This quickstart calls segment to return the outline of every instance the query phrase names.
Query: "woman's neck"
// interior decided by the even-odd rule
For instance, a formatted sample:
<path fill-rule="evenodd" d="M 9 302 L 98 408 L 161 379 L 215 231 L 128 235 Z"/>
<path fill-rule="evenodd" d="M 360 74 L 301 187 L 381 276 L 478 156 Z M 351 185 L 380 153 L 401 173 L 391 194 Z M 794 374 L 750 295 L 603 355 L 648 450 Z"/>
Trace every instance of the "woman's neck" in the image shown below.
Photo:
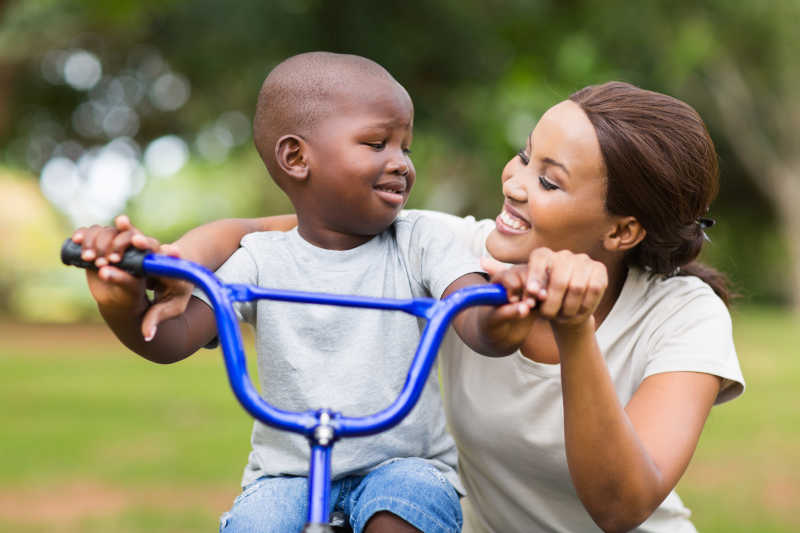
<path fill-rule="evenodd" d="M 624 262 L 621 261 L 611 264 L 606 263 L 608 279 L 608 285 L 600 303 L 594 313 L 595 323 L 595 327 L 598 328 L 608 315 L 619 297 L 626 280 L 628 269 Z"/>

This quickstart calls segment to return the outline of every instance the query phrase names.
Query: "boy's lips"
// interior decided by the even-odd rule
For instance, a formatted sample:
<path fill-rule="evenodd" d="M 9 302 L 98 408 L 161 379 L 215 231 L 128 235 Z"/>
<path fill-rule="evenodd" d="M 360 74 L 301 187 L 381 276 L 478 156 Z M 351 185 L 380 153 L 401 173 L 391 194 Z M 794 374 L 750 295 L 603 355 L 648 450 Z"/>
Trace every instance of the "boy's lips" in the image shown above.
<path fill-rule="evenodd" d="M 521 216 L 518 212 L 506 204 L 505 204 L 501 212 L 496 218 L 496 228 L 501 233 L 512 235 L 522 234 L 528 232 L 532 227 L 530 223 L 523 218 Z"/>
<path fill-rule="evenodd" d="M 394 206 L 400 206 L 405 202 L 405 198 L 407 194 L 407 180 L 402 177 L 395 179 L 391 179 L 382 181 L 373 186 L 373 188 L 382 200 Z"/>

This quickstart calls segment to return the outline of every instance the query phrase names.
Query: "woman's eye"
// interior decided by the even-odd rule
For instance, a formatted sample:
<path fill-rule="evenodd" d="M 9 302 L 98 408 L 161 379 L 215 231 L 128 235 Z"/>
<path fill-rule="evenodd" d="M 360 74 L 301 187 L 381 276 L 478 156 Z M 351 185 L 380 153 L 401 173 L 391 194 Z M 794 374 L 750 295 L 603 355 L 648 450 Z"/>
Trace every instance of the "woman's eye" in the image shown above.
<path fill-rule="evenodd" d="M 378 143 L 364 143 L 366 144 L 372 148 L 378 150 L 380 150 L 384 148 L 386 144 L 385 142 L 380 142 Z"/>
<path fill-rule="evenodd" d="M 529 162 L 529 157 L 525 154 L 524 149 L 520 149 L 518 152 L 518 156 L 521 160 L 523 164 L 527 166 Z"/>
<path fill-rule="evenodd" d="M 540 184 L 543 189 L 548 191 L 558 189 L 559 187 L 555 184 L 547 179 L 545 176 L 542 175 L 538 177 Z"/>
<path fill-rule="evenodd" d="M 412 152 L 410 148 L 406 148 L 402 150 L 406 155 L 410 155 Z"/>

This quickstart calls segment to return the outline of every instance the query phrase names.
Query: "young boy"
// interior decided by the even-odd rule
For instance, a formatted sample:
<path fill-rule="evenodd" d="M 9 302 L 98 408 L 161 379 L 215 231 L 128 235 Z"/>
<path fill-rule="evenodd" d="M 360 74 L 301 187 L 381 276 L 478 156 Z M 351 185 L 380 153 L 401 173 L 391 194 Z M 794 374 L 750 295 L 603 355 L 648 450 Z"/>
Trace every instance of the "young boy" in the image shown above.
<path fill-rule="evenodd" d="M 468 250 L 458 248 L 437 223 L 418 213 L 399 215 L 416 177 L 410 157 L 414 105 L 406 91 L 385 69 L 363 57 L 325 53 L 295 55 L 273 69 L 261 87 L 254 122 L 254 142 L 270 174 L 294 204 L 298 227 L 290 232 L 268 232 L 246 235 L 239 249 L 216 273 L 223 281 L 305 290 L 400 298 L 427 296 L 442 297 L 464 286 L 485 282 Z M 353 416 L 376 412 L 389 404 L 401 388 L 421 330 L 417 319 L 406 314 L 261 301 L 238 305 L 239 318 L 255 326 L 261 391 L 266 400 L 280 408 L 298 410 L 327 406 Z M 332 458 L 333 483 L 331 501 L 333 508 L 347 516 L 355 531 L 459 531 L 461 526 L 455 446 L 446 429 L 437 380 L 433 373 L 414 411 L 397 427 L 368 439 L 348 439 L 338 443 Z M 274 430 L 256 421 L 252 436 L 252 451 L 242 479 L 243 492 L 222 519 L 220 531 L 300 531 L 305 517 L 308 445 L 301 436 Z M 117 336 L 131 349 L 156 363 L 177 362 L 215 339 L 214 313 L 197 292 L 182 315 L 140 334 L 141 320 L 149 306 L 143 283 L 125 280 L 120 271 L 107 267 L 87 278 L 102 315 Z M 488 308 L 473 308 L 458 315 L 453 326 L 468 345 L 487 356 L 514 352 L 528 327 L 508 321 L 510 315 Z M 114 229 L 84 241 L 84 250 L 105 257 Z"/>

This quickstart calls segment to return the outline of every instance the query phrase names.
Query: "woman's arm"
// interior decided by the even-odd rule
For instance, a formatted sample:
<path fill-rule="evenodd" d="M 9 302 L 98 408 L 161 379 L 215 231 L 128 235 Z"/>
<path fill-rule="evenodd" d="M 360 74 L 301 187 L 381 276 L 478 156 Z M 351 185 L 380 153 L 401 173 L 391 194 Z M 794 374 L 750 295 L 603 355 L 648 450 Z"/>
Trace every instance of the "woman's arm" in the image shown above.
<path fill-rule="evenodd" d="M 260 231 L 288 231 L 297 225 L 296 215 L 290 214 L 251 219 L 224 219 L 211 222 L 200 226 L 189 231 L 173 243 L 182 258 L 196 262 L 212 270 L 219 268 L 233 253 L 238 247 L 243 236 L 249 233 Z"/>
<path fill-rule="evenodd" d="M 706 419 L 719 390 L 720 378 L 709 374 L 682 372 L 656 374 L 645 379 L 626 407 L 621 405 L 603 357 L 595 340 L 593 322 L 580 329 L 567 330 L 554 325 L 553 329 L 560 355 L 567 462 L 572 479 L 579 497 L 594 521 L 605 531 L 627 531 L 646 520 L 676 485 L 686 468 L 693 454 Z"/>
<path fill-rule="evenodd" d="M 527 268 L 526 295 L 536 299 L 535 314 L 549 323 L 553 337 L 538 331 L 528 338 L 522 348 L 524 354 L 531 347 L 547 353 L 548 340 L 560 361 L 566 454 L 569 471 L 578 496 L 594 521 L 606 532 L 628 531 L 646 520 L 676 485 L 691 459 L 706 419 L 720 388 L 720 378 L 709 374 L 689 372 L 672 372 L 653 375 L 645 379 L 626 407 L 621 404 L 604 358 L 596 341 L 595 313 L 606 291 L 608 281 L 605 266 L 581 254 L 539 248 L 532 253 Z M 484 261 L 484 267 L 491 272 L 500 266 Z"/>

